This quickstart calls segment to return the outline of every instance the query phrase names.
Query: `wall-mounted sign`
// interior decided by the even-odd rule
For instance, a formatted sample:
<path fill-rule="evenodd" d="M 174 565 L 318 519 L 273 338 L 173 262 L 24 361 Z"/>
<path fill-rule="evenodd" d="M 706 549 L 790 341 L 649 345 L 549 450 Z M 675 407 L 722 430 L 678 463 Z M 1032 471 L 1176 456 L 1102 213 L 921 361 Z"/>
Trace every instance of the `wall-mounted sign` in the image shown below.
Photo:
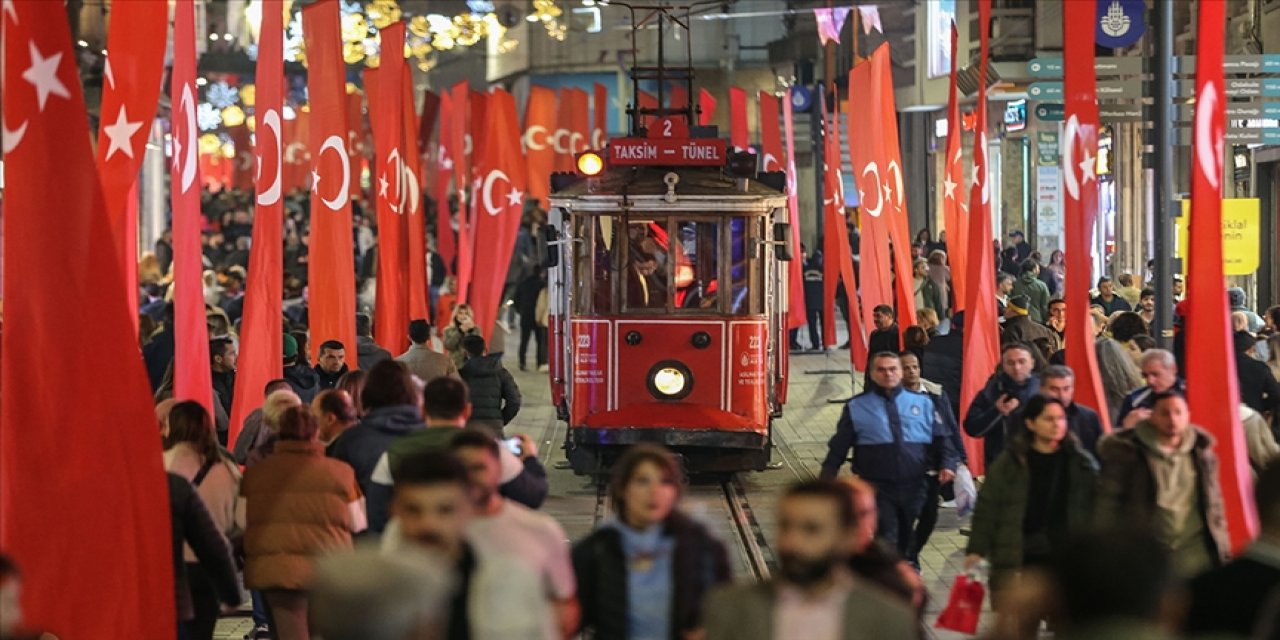
<path fill-rule="evenodd" d="M 1146 30 L 1145 18 L 1146 4 L 1143 0 L 1099 0 L 1097 4 L 1097 18 L 1096 41 L 1098 46 L 1113 48 L 1121 48 L 1131 46 L 1139 40 Z"/>
<path fill-rule="evenodd" d="M 1260 241 L 1261 229 L 1260 200 L 1255 198 L 1228 198 L 1222 200 L 1222 230 L 1224 275 L 1251 275 L 1257 271 L 1260 261 Z M 1188 262 L 1188 233 L 1191 214 L 1189 200 L 1182 200 L 1182 215 L 1176 222 L 1178 230 L 1178 250 L 1184 270 Z"/>
<path fill-rule="evenodd" d="M 1025 98 L 1008 102 L 1003 117 L 1006 132 L 1015 132 L 1025 129 L 1027 115 Z"/>

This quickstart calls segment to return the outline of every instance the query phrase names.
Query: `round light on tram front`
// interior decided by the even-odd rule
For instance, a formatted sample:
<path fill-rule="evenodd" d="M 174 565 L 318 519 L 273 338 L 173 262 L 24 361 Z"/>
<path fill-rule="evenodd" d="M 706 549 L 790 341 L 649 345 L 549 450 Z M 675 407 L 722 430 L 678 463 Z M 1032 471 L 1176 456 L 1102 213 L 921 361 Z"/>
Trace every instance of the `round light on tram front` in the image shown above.
<path fill-rule="evenodd" d="M 586 152 L 579 155 L 577 159 L 576 165 L 580 173 L 586 176 L 596 176 L 604 169 L 604 162 L 601 156 L 594 152 Z"/>
<path fill-rule="evenodd" d="M 686 365 L 674 360 L 665 360 L 657 363 L 650 368 L 647 377 L 647 386 L 650 393 L 656 400 L 680 400 L 688 396 L 692 391 L 694 382 L 692 373 Z"/>
<path fill-rule="evenodd" d="M 659 369 L 654 375 L 653 380 L 654 388 L 664 395 L 669 396 L 675 396 L 684 390 L 686 383 L 685 375 L 677 369 L 672 367 L 667 367 Z"/>

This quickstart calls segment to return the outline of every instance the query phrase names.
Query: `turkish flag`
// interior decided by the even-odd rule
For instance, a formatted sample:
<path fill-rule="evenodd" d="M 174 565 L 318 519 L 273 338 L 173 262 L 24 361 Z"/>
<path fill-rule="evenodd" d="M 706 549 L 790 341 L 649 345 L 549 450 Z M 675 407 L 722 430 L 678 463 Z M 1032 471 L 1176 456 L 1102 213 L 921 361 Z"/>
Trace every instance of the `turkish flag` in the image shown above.
<path fill-rule="evenodd" d="M 440 103 L 440 124 L 435 157 L 436 175 L 433 181 L 433 197 L 435 201 L 437 219 L 436 226 L 436 249 L 449 272 L 455 272 L 456 240 L 449 200 L 449 190 L 454 178 L 454 156 L 452 152 L 453 137 L 451 133 L 455 125 L 452 95 L 448 92 L 442 92 Z M 436 319 L 438 324 L 444 319 Z"/>
<path fill-rule="evenodd" d="M 561 88 L 559 95 L 559 106 L 554 109 L 555 117 L 555 131 L 550 137 L 550 143 L 555 153 L 555 171 L 571 172 L 576 170 L 576 154 L 585 151 L 589 126 L 588 97 L 584 91 L 572 88 Z"/>
<path fill-rule="evenodd" d="M 0 16 L 3 69 L 4 193 L 3 236 L 9 239 L 3 257 L 5 315 L 0 372 L 0 546 L 22 569 L 24 623 L 66 638 L 171 638 L 176 628 L 168 495 L 157 425 L 132 317 L 137 314 L 120 294 L 126 283 L 97 171 L 65 6 L 56 2 L 5 2 Z M 190 4 L 179 4 L 179 17 L 191 17 Z M 89 337 L 92 354 L 74 337 Z"/>
<path fill-rule="evenodd" d="M 684 109 L 688 107 L 689 98 L 687 88 L 683 82 L 672 84 L 668 99 L 668 108 L 673 109 Z"/>
<path fill-rule="evenodd" d="M 1075 373 L 1075 401 L 1085 406 L 1097 408 L 1104 430 L 1109 432 L 1111 425 L 1096 355 L 1094 325 L 1090 312 L 1091 257 L 1090 250 L 1097 213 L 1098 193 L 1094 159 L 1097 152 L 1098 114 L 1094 60 L 1095 17 L 1091 11 L 1075 11 L 1064 15 L 1065 107 L 1066 124 L 1061 149 L 1063 180 L 1065 187 L 1063 232 L 1066 242 L 1066 273 L 1064 299 L 1066 303 L 1066 343 L 1073 347 L 1066 350 L 1066 363 Z"/>
<path fill-rule="evenodd" d="M 962 155 L 962 129 L 956 85 L 958 57 L 956 25 L 951 23 L 951 65 L 948 106 L 948 133 L 945 156 L 943 207 L 944 228 L 947 234 L 947 255 L 951 278 L 955 312 L 964 309 L 967 241 L 967 208 L 962 189 L 964 183 Z"/>
<path fill-rule="evenodd" d="M 1221 489 L 1234 553 L 1239 553 L 1257 535 L 1259 525 L 1253 493 L 1253 481 L 1239 413 L 1239 393 L 1229 307 L 1224 286 L 1221 190 L 1223 173 L 1225 112 L 1224 71 L 1225 1 L 1203 0 L 1198 4 L 1196 67 L 1196 94 L 1193 133 L 1191 191 L 1191 216 L 1189 234 L 1187 288 L 1193 297 L 1186 320 L 1186 360 L 1196 364 L 1186 370 L 1187 395 L 1192 419 L 1216 439 Z"/>
<path fill-rule="evenodd" d="M 522 215 L 526 172 L 519 142 L 520 132 L 513 96 L 497 88 L 487 98 L 484 142 L 477 156 L 477 175 L 481 185 L 476 198 L 479 213 L 475 229 L 475 237 L 485 239 L 476 246 L 476 268 L 473 285 L 467 300 L 473 306 L 476 326 L 487 332 L 494 326 L 501 306 L 501 298 Z"/>
<path fill-rule="evenodd" d="M 170 99 L 173 106 L 173 159 L 171 177 L 171 196 L 174 262 L 175 359 L 173 363 L 173 397 L 178 400 L 196 400 L 213 415 L 212 389 L 207 326 L 202 278 L 202 236 L 203 217 L 200 208 L 200 182 L 198 174 L 198 130 L 196 116 L 198 93 L 196 89 L 195 20 L 193 0 L 178 0 L 175 11 L 174 52 Z"/>
<path fill-rule="evenodd" d="M 406 235 L 406 215 L 405 153 L 402 149 L 404 106 L 404 59 L 402 55 L 384 55 L 378 69 L 365 69 L 365 85 L 369 88 L 371 123 L 374 135 L 375 158 L 376 212 L 378 228 L 378 244 L 376 288 L 376 305 L 373 328 L 376 342 L 392 353 L 401 353 L 407 346 L 408 305 L 408 269 Z M 405 25 L 401 22 L 395 22 L 380 31 L 385 52 L 401 52 L 403 48 Z"/>
<path fill-rule="evenodd" d="M 758 93 L 759 109 L 759 120 L 761 136 L 761 147 L 762 155 L 760 166 L 762 172 L 784 171 L 786 167 L 782 164 L 783 154 L 783 147 L 779 122 L 779 102 L 777 97 L 770 92 L 762 91 Z"/>
<path fill-rule="evenodd" d="M 238 190 L 247 191 L 253 189 L 255 166 L 251 135 L 246 124 L 235 127 L 230 127 L 229 132 L 235 152 L 235 156 L 232 160 L 232 187 Z"/>
<path fill-rule="evenodd" d="M 1000 363 L 1000 329 L 997 315 L 992 223 L 990 209 L 990 190 L 987 160 L 987 110 L 986 73 L 989 57 L 989 35 L 991 0 L 979 0 L 980 51 L 979 66 L 980 74 L 976 116 L 974 158 L 974 177 L 969 196 L 970 225 L 968 241 L 967 284 L 963 338 L 963 366 L 959 418 L 963 420 L 971 403 Z M 965 439 L 969 464 L 975 476 L 984 474 L 983 441 L 975 439 Z"/>
<path fill-rule="evenodd" d="M 167 30 L 167 7 L 153 3 L 120 3 L 111 14 L 108 36 L 110 55 L 105 65 L 98 137 L 97 164 L 112 234 L 125 274 L 125 295 L 133 312 L 131 316 L 136 327 L 138 321 L 139 297 L 137 249 L 138 224 L 135 187 L 161 90 Z"/>
<path fill-rule="evenodd" d="M 803 260 L 801 256 L 800 226 L 794 139 L 793 112 L 789 88 L 783 104 L 784 126 L 786 139 L 788 218 L 791 228 L 792 258 L 788 267 L 789 278 L 788 315 L 788 330 L 807 325 L 807 311 L 805 303 L 803 284 Z"/>
<path fill-rule="evenodd" d="M 455 84 L 451 89 L 453 116 L 451 124 L 455 190 L 458 200 L 456 241 L 455 246 L 456 258 L 457 292 L 459 300 L 464 300 L 471 284 L 472 245 L 468 228 L 470 224 L 470 206 L 472 199 L 471 171 L 470 166 L 473 141 L 470 133 L 471 109 L 471 94 L 468 82 L 464 80 Z"/>
<path fill-rule="evenodd" d="M 417 144 L 420 151 L 425 156 L 431 142 L 434 128 L 439 115 L 440 95 L 427 89 L 423 96 L 422 110 L 419 119 L 419 126 L 417 134 Z M 413 86 L 409 84 L 405 86 Z"/>
<path fill-rule="evenodd" d="M 739 150 L 746 150 L 750 148 L 747 117 L 747 100 L 745 90 L 738 87 L 730 87 L 729 92 L 730 127 L 730 144 Z"/>
<path fill-rule="evenodd" d="M 709 126 L 714 118 L 717 106 L 717 102 L 714 96 L 710 92 L 705 89 L 699 89 L 699 105 L 700 111 L 699 124 L 702 126 Z"/>
<path fill-rule="evenodd" d="M 406 221 L 406 234 L 408 303 L 403 348 L 408 349 L 407 329 L 409 320 L 430 318 L 429 287 L 427 276 L 426 235 L 421 181 L 422 169 L 421 153 L 418 147 L 418 133 L 413 125 L 418 123 L 412 91 L 412 73 L 408 65 L 402 63 L 402 99 L 403 107 L 402 148 L 405 165 L 402 179 L 404 186 L 401 209 Z"/>
<path fill-rule="evenodd" d="M 366 140 L 363 109 L 364 95 L 358 88 L 346 94 L 346 140 L 348 160 L 352 177 L 349 191 L 349 195 L 353 198 L 361 194 L 360 177 L 363 173 L 365 157 Z"/>
<path fill-rule="evenodd" d="M 270 381 L 280 377 L 282 370 L 283 195 L 282 191 L 283 155 L 281 116 L 284 94 L 283 65 L 283 44 L 279 38 L 264 38 L 259 45 L 256 73 L 256 150 L 255 206 L 249 264 L 240 334 L 240 347 L 228 442 L 235 442 L 246 417 L 261 404 L 260 390 Z M 262 21 L 262 33 L 279 33 L 283 28 L 282 0 L 265 0 Z"/>
<path fill-rule="evenodd" d="M 836 344 L 834 313 L 837 283 L 842 280 L 849 306 L 849 335 L 851 364 L 855 370 L 865 370 L 868 356 L 868 347 L 859 316 L 857 290 L 845 214 L 845 198 L 840 169 L 840 146 L 838 118 L 834 113 L 829 120 L 824 112 L 824 120 L 827 124 L 824 155 L 824 300 L 823 319 L 824 343 L 828 345 Z"/>
<path fill-rule="evenodd" d="M 878 77 L 880 84 L 879 138 L 882 146 L 881 156 L 885 173 L 883 182 L 886 207 L 890 212 L 887 226 L 893 249 L 891 255 L 895 276 L 894 280 L 897 302 L 896 308 L 899 329 L 904 332 L 907 327 L 915 324 L 916 316 L 911 241 L 908 225 L 908 214 L 905 204 L 905 192 L 901 166 L 901 158 L 889 47 L 886 43 L 877 48 L 871 57 L 873 75 Z"/>
<path fill-rule="evenodd" d="M 309 258 L 309 307 L 311 356 L 317 357 L 320 344 L 331 339 L 342 343 L 350 355 L 354 355 L 356 346 L 355 317 L 356 310 L 354 254 L 349 182 L 352 178 L 346 144 L 346 116 L 345 67 L 341 53 L 339 6 L 337 0 L 321 0 L 303 8 L 302 17 L 309 63 L 308 86 L 311 113 L 310 140 L 312 155 L 311 236 Z M 353 356 L 346 362 L 352 369 L 357 368 L 358 363 Z"/>
<path fill-rule="evenodd" d="M 598 151 L 603 150 L 607 143 L 608 127 L 608 116 L 609 104 L 607 88 L 602 83 L 593 83 L 593 117 L 592 148 Z"/>
<path fill-rule="evenodd" d="M 541 208 L 549 211 L 550 176 L 556 167 L 556 153 L 550 142 L 555 126 L 557 105 L 556 92 L 549 88 L 537 85 L 531 86 L 525 113 L 523 142 L 527 161 L 529 196 L 538 200 Z"/>
<path fill-rule="evenodd" d="M 570 92 L 566 111 L 570 114 L 568 144 L 570 151 L 573 168 L 576 169 L 576 157 L 590 148 L 591 125 L 589 104 L 590 96 L 582 89 L 572 88 Z"/>
<path fill-rule="evenodd" d="M 298 109 L 295 113 L 294 119 L 284 121 L 284 131 L 286 142 L 283 155 L 284 169 L 284 189 L 288 192 L 306 188 L 310 179 L 309 173 L 311 153 L 308 147 L 310 131 L 310 112 Z"/>
<path fill-rule="evenodd" d="M 866 108 L 856 116 L 848 118 L 849 146 L 855 184 L 858 189 L 861 215 L 860 265 L 859 281 L 861 297 L 862 321 L 866 326 L 873 326 L 872 314 L 876 306 L 893 304 L 892 275 L 890 271 L 890 230 L 893 207 L 884 189 L 891 175 L 886 166 L 880 128 L 882 124 L 880 113 L 884 103 L 879 93 L 885 88 L 880 76 L 885 70 L 871 60 L 857 65 L 849 72 L 849 105 L 859 105 Z"/>

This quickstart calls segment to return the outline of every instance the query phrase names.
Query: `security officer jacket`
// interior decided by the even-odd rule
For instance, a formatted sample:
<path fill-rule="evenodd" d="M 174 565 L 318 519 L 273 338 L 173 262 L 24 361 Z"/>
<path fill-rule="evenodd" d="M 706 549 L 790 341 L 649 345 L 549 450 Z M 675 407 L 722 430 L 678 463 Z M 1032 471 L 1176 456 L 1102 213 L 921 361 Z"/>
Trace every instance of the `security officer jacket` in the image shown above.
<path fill-rule="evenodd" d="M 834 434 L 828 444 L 828 453 L 822 465 L 822 478 L 834 478 L 851 449 L 855 450 L 851 471 L 868 481 L 877 484 L 899 484 L 921 481 L 932 468 L 931 460 L 940 452 L 941 468 L 955 470 L 959 456 L 950 443 L 948 431 L 940 419 L 934 401 L 927 395 L 913 392 L 900 387 L 887 389 L 871 384 L 865 392 L 852 398 L 844 409 Z"/>

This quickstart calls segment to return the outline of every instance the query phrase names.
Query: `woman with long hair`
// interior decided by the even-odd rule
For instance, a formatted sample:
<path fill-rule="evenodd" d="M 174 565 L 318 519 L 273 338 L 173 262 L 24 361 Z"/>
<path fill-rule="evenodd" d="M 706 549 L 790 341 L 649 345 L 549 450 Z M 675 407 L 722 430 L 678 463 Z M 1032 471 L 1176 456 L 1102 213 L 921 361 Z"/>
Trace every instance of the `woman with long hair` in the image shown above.
<path fill-rule="evenodd" d="M 335 389 L 345 391 L 347 395 L 350 399 L 357 417 L 364 415 L 365 412 L 361 400 L 361 396 L 366 382 L 367 372 L 363 370 L 352 370 L 340 377 L 336 385 Z"/>
<path fill-rule="evenodd" d="M 1095 344 L 1099 371 L 1107 405 L 1107 407 L 1097 407 L 1098 411 L 1106 410 L 1113 425 L 1118 424 L 1119 412 L 1125 397 L 1131 392 L 1144 384 L 1141 372 L 1126 348 L 1115 340 L 1110 338 L 1099 338 Z"/>
<path fill-rule="evenodd" d="M 462 347 L 462 339 L 469 335 L 482 335 L 481 331 L 476 327 L 475 322 L 474 310 L 470 304 L 463 303 L 455 305 L 451 319 L 444 331 L 443 339 L 446 352 L 453 361 L 456 368 L 461 368 L 466 359 L 466 354 Z"/>
<path fill-rule="evenodd" d="M 202 405 L 194 401 L 183 401 L 172 404 L 168 411 L 164 458 L 166 470 L 184 478 L 193 485 L 207 508 L 214 523 L 223 535 L 230 540 L 240 533 L 235 518 L 241 475 L 236 464 L 219 446 L 212 418 Z M 186 577 L 196 618 L 187 622 L 188 638 L 207 640 L 212 637 L 220 609 L 218 594 L 213 580 L 200 563 L 191 547 L 184 544 L 183 557 L 186 567 Z"/>
<path fill-rule="evenodd" d="M 712 586 L 729 582 L 730 572 L 725 547 L 703 527 L 676 509 L 683 487 L 680 466 L 668 450 L 656 445 L 642 444 L 629 448 L 614 466 L 609 490 L 616 515 L 575 546 L 572 553 L 581 607 L 583 628 L 597 638 L 627 638 L 631 640 L 668 640 L 688 637 L 701 629 L 701 602 Z"/>
<path fill-rule="evenodd" d="M 1012 436 L 1006 448 L 989 468 L 975 507 L 965 563 L 969 568 L 984 558 L 991 563 L 993 589 L 1000 590 L 1024 566 L 1045 564 L 1054 550 L 1071 534 L 1089 529 L 1093 520 L 1094 487 L 1098 473 L 1098 464 L 1069 431 L 1065 405 L 1056 399 L 1036 395 L 1027 404 L 1021 416 L 1024 429 Z"/>
<path fill-rule="evenodd" d="M 1056 250 L 1051 253 L 1049 264 L 1044 268 L 1051 273 L 1056 285 L 1055 291 L 1060 293 L 1064 291 L 1065 274 L 1066 270 L 1065 259 L 1065 253 L 1061 250 Z"/>

